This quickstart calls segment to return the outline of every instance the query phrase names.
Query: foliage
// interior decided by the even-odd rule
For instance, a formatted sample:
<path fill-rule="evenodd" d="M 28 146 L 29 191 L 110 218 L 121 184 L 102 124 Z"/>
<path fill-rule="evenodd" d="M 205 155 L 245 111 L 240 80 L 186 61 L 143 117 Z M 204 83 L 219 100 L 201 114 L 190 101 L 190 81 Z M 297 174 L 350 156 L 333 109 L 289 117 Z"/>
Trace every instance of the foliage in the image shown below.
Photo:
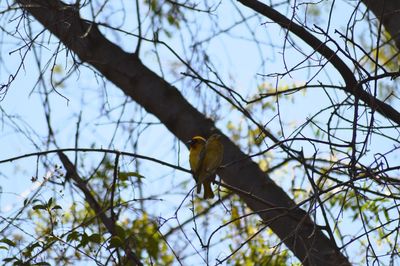
<path fill-rule="evenodd" d="M 123 68 L 138 59 L 161 77 L 171 94 L 179 94 L 211 120 L 247 157 L 228 162 L 218 171 L 222 172 L 233 165 L 245 166 L 249 157 L 261 170 L 267 192 L 270 184 L 278 184 L 288 197 L 275 202 L 292 200 L 294 206 L 286 212 L 303 209 L 312 222 L 314 233 L 321 232 L 334 247 L 354 264 L 376 263 L 394 265 L 399 262 L 399 166 L 398 161 L 399 135 L 397 119 L 386 108 L 398 109 L 399 47 L 382 24 L 392 18 L 380 21 L 362 3 L 321 1 L 263 1 L 167 1 L 154 0 L 136 1 L 134 5 L 112 1 L 70 1 L 63 8 L 64 15 L 79 11 L 81 22 L 93 22 L 85 34 L 67 39 L 79 43 L 95 28 L 120 49 L 134 52 L 129 62 L 120 62 L 117 70 L 111 68 L 113 60 L 123 60 L 97 47 L 77 46 L 91 56 L 99 51 L 108 64 L 101 65 L 97 60 L 82 61 L 68 42 L 61 42 L 37 21 L 25 0 L 0 2 L 1 40 L 0 59 L 1 127 L 2 164 L 0 255 L 4 263 L 11 265 L 136 265 L 136 259 L 145 265 L 301 265 L 298 254 L 282 243 L 299 232 L 287 230 L 285 238 L 279 238 L 269 226 L 275 221 L 262 220 L 263 215 L 244 202 L 249 198 L 267 205 L 261 212 L 272 212 L 281 207 L 257 197 L 252 191 L 244 191 L 219 179 L 214 186 L 218 199 L 208 202 L 195 194 L 195 184 L 188 168 L 186 149 L 171 132 L 188 130 L 197 126 L 186 120 L 187 127 L 176 129 L 180 123 L 162 124 L 147 106 L 135 103 L 131 97 L 139 86 L 152 87 L 147 71 L 130 80 L 129 73 L 137 70 Z M 173 108 L 166 95 L 147 89 L 158 105 Z M 131 94 L 121 90 L 124 84 L 134 84 Z M 237 183 L 252 182 L 253 176 L 243 176 Z M 265 14 L 249 4 L 255 2 L 263 6 Z M 123 72 L 125 80 L 117 82 L 112 78 Z M 49 4 L 56 10 L 58 0 Z M 181 119 L 182 113 L 176 113 L 176 120 Z M 278 18 L 279 11 L 286 20 Z"/>

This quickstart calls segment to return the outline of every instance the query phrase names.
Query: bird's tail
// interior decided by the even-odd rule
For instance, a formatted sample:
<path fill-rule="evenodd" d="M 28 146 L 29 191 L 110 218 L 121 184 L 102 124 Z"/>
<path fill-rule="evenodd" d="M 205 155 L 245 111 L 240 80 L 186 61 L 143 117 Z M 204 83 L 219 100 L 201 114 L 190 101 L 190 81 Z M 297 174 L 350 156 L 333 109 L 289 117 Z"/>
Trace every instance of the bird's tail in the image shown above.
<path fill-rule="evenodd" d="M 198 181 L 197 184 L 197 193 L 198 195 L 201 191 L 201 189 L 202 183 Z"/>
<path fill-rule="evenodd" d="M 212 190 L 211 183 L 210 181 L 206 181 L 203 183 L 204 187 L 204 199 L 212 199 L 214 196 L 214 194 Z"/>

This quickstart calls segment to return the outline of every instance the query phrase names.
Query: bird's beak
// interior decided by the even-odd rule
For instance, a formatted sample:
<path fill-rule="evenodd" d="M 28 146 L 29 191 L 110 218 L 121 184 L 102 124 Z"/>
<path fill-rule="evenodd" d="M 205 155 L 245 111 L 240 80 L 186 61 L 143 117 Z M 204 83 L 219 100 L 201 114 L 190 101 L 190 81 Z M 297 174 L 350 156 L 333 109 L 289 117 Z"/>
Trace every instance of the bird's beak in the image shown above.
<path fill-rule="evenodd" d="M 193 141 L 194 140 L 189 140 L 185 142 L 187 145 L 192 145 Z"/>

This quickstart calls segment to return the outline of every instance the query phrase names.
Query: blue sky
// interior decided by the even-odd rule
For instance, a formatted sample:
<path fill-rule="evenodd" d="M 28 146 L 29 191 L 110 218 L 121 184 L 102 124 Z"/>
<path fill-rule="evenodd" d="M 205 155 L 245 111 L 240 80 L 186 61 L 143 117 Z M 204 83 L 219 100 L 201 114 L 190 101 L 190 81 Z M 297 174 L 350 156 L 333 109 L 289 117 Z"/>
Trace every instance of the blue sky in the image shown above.
<path fill-rule="evenodd" d="M 103 81 L 86 67 L 80 69 L 79 74 L 73 74 L 58 90 L 66 99 L 55 93 L 50 95 L 53 125 L 59 146 L 64 148 L 73 147 L 78 114 L 83 110 L 80 139 L 81 147 L 90 147 L 93 143 L 97 148 L 109 146 L 115 128 L 114 122 L 122 113 L 123 120 L 143 120 L 147 122 L 158 122 L 153 116 L 144 114 L 143 110 L 131 103 L 124 109 L 119 106 L 126 98 L 119 89 L 108 83 L 104 86 Z M 244 35 L 246 27 L 242 26 L 235 28 L 230 35 L 221 34 L 221 37 L 205 45 L 207 54 L 225 82 L 245 96 L 253 95 L 261 83 L 281 86 L 304 83 L 311 75 L 306 69 L 280 79 L 262 77 L 258 74 L 284 71 L 281 45 L 286 32 L 273 24 L 263 24 L 268 19 L 254 20 L 248 23 L 259 40 L 266 41 L 260 47 L 262 54 L 266 59 L 266 66 L 260 67 L 260 55 L 257 47 L 252 42 L 236 37 Z M 19 122 L 26 132 L 30 132 L 35 143 L 39 145 L 44 142 L 47 131 L 38 87 L 34 88 L 38 70 L 32 52 L 28 52 L 24 65 L 1 104 L 1 108 L 15 120 L 16 115 L 26 122 Z M 152 196 L 162 199 L 162 203 L 151 205 L 152 213 L 164 217 L 173 215 L 177 205 L 183 198 L 184 194 L 163 195 L 168 192 L 174 192 L 179 183 L 190 180 L 188 173 L 173 173 L 169 168 L 141 161 L 140 172 L 144 177 L 144 192 L 146 196 Z M 140 136 L 137 152 L 188 168 L 186 147 L 180 143 L 161 125 L 143 126 L 137 129 L 136 124 L 127 124 L 125 128 L 136 134 L 145 129 L 145 134 Z M 3 177 L 1 183 L 3 191 L 0 208 L 5 216 L 16 209 L 9 209 L 22 203 L 25 193 L 36 187 L 30 180 L 35 171 L 36 157 L 4 164 L 1 173 Z M 324 92 L 318 88 L 308 90 L 306 94 L 296 98 L 294 103 L 290 100 L 280 100 L 280 112 L 285 121 L 285 135 L 288 136 L 294 130 L 293 125 L 300 125 L 306 121 L 309 116 L 328 103 Z M 167 48 L 158 46 L 166 79 L 180 89 L 190 102 L 201 109 L 204 98 L 199 98 L 192 83 L 179 81 L 181 71 L 185 71 L 181 64 Z M 38 150 L 24 134 L 15 134 L 15 126 L 3 115 L 0 143 L 1 147 L 0 160 Z M 7 81 L 10 74 L 15 72 L 20 62 L 19 52 L 9 53 L 23 44 L 6 35 L 0 51 L 3 63 L 0 67 L 0 83 Z M 226 124 L 231 120 L 237 125 L 244 123 L 239 113 L 232 110 L 223 102 L 221 108 L 212 104 L 211 109 L 205 108 L 206 114 L 210 116 L 216 114 L 222 118 L 218 123 L 219 128 L 226 132 Z M 189 31 L 182 26 L 183 36 L 174 35 L 170 38 L 160 34 L 160 38 L 174 48 L 179 55 L 190 54 L 192 47 L 186 44 L 191 42 Z M 330 29 L 331 34 L 335 29 L 342 30 L 346 26 L 343 22 L 351 16 L 352 10 L 344 4 L 336 4 Z M 218 9 L 219 16 L 218 25 L 222 28 L 229 26 L 234 20 L 238 20 L 238 14 L 228 2 L 222 2 Z M 161 75 L 152 43 L 143 42 L 142 51 L 142 58 L 147 66 Z M 118 129 L 110 148 L 122 150 L 132 150 L 134 146 L 126 132 Z M 131 53 L 135 48 L 136 39 L 123 33 L 107 34 L 106 36 Z M 215 27 L 205 14 L 195 18 L 203 22 L 200 27 L 192 30 L 200 36 L 207 36 Z M 43 66 L 49 63 L 49 68 L 54 63 L 50 61 L 58 41 L 52 37 L 49 42 L 47 49 L 42 49 Z M 63 72 L 54 74 L 54 79 L 58 80 L 67 74 L 73 62 L 62 53 L 57 58 Z M 375 136 L 370 146 L 376 153 L 388 150 L 394 143 L 383 142 L 380 137 Z M 332 67 L 328 66 L 318 77 L 318 81 L 341 80 Z M 293 49 L 286 49 L 285 55 L 288 65 L 293 66 L 303 58 Z M 253 113 L 261 122 L 270 121 L 276 113 L 270 110 Z M 136 31 L 136 21 L 129 15 L 121 28 L 130 32 Z M 285 186 L 290 185 L 287 176 L 275 172 L 271 178 Z M 122 168 L 128 170 L 136 169 L 132 158 L 124 158 L 121 162 Z M 99 22 L 109 22 L 118 27 L 123 20 L 117 15 L 108 21 L 100 16 Z M 274 132 L 280 131 L 279 120 L 275 117 L 267 126 Z M 88 155 L 84 160 L 90 165 L 95 165 L 100 156 Z M 192 214 L 183 209 L 179 217 L 183 220 Z M 310 49 L 295 38 L 296 41 L 306 53 L 311 53 Z M 314 151 L 301 142 L 297 148 L 303 147 L 310 154 Z M 39 176 L 45 176 L 49 170 L 39 167 Z M 329 116 L 329 112 L 317 118 L 322 122 Z M 244 7 L 242 10 L 245 16 L 252 13 Z M 43 200 L 53 193 L 48 192 L 42 194 Z M 214 96 L 208 93 L 208 101 L 212 102 Z M 34 32 L 40 31 L 42 27 L 35 25 Z M 47 82 L 50 78 L 48 70 L 44 77 Z M 270 49 L 269 43 L 278 45 L 274 49 Z M 48 156 L 56 163 L 56 156 Z M 332 95 L 342 99 L 343 94 Z M 348 226 L 350 234 L 355 228 Z M 146 19 L 143 25 L 147 25 L 151 22 Z M 308 17 L 311 26 L 313 17 Z M 326 26 L 327 22 L 317 21 Z M 12 29 L 16 22 L 8 27 Z M 295 175 L 294 169 L 289 175 Z M 89 169 L 82 169 L 83 174 Z M 134 12 L 128 8 L 127 13 Z M 277 152 L 275 156 L 283 156 Z M 228 252 L 224 246 L 223 252 Z M 213 258 L 219 255 L 217 251 Z M 103 32 L 110 33 L 103 28 Z M 222 206 L 218 211 L 223 211 Z"/>

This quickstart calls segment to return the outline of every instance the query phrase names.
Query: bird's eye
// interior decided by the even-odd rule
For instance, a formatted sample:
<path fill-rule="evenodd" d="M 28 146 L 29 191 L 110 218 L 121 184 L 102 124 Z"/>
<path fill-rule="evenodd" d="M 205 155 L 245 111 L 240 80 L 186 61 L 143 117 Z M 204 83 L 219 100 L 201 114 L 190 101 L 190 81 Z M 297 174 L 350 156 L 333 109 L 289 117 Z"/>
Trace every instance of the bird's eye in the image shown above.
<path fill-rule="evenodd" d="M 193 139 L 190 141 L 189 142 L 190 147 L 192 147 L 196 145 L 197 141 L 194 139 Z"/>

